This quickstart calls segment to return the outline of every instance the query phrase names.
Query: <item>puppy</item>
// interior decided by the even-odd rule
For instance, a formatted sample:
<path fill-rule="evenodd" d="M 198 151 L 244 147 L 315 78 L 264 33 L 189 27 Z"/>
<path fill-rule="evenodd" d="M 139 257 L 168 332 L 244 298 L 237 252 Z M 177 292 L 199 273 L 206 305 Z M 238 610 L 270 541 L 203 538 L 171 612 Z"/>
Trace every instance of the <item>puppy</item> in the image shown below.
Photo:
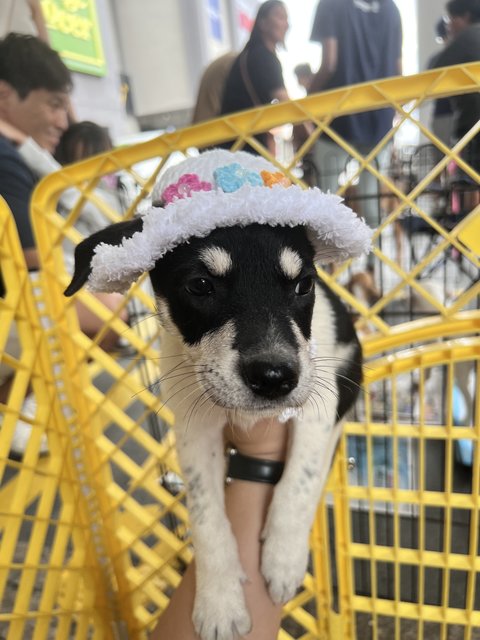
<path fill-rule="evenodd" d="M 164 328 L 162 394 L 174 413 L 177 448 L 186 488 L 196 560 L 196 594 L 192 621 L 202 640 L 231 640 L 249 633 L 251 626 L 242 585 L 246 578 L 239 559 L 237 546 L 224 510 L 223 486 L 225 475 L 223 429 L 227 422 L 246 430 L 264 416 L 291 421 L 288 458 L 281 479 L 276 485 L 264 529 L 261 569 L 274 603 L 288 602 L 301 584 L 307 567 L 309 532 L 341 431 L 341 420 L 355 401 L 361 381 L 361 348 L 344 304 L 317 278 L 315 264 L 318 250 L 307 225 L 282 224 L 285 219 L 277 212 L 280 224 L 252 222 L 244 225 L 236 224 L 234 215 L 218 224 L 209 215 L 208 229 L 194 230 L 187 240 L 177 230 L 178 242 L 164 250 L 157 245 L 150 230 L 163 228 L 162 243 L 172 227 L 172 218 L 154 223 L 140 218 L 114 225 L 92 236 L 77 247 L 75 273 L 66 295 L 71 295 L 85 283 L 108 290 L 123 288 L 144 270 L 148 270 L 155 295 L 159 319 Z M 272 197 L 271 212 L 287 187 L 282 186 L 275 190 L 242 184 L 236 192 L 242 218 L 247 218 L 261 198 L 263 211 Z M 183 201 L 165 205 L 164 216 L 172 211 L 176 221 L 185 219 L 182 207 L 187 206 L 193 219 L 205 202 L 227 208 L 234 200 L 196 190 Z M 243 159 L 249 154 L 223 153 Z M 124 268 L 131 255 L 131 270 Z M 249 195 L 257 189 L 250 206 Z M 352 225 L 359 221 L 352 213 Z M 105 267 L 103 277 L 97 275 Z"/>

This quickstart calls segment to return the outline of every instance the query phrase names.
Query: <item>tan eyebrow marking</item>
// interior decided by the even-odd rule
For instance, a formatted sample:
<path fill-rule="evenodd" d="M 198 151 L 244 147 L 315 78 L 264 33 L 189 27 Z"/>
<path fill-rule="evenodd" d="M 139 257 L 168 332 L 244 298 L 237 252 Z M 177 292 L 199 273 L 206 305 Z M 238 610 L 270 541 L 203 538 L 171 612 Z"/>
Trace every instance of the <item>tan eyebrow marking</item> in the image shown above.
<path fill-rule="evenodd" d="M 217 246 L 201 249 L 199 257 L 211 273 L 216 276 L 225 276 L 231 270 L 233 265 L 231 255 L 224 249 Z"/>
<path fill-rule="evenodd" d="M 295 279 L 300 274 L 303 264 L 302 260 L 298 253 L 292 249 L 287 247 L 282 249 L 280 255 L 280 265 L 282 270 L 287 277 L 291 279 Z"/>

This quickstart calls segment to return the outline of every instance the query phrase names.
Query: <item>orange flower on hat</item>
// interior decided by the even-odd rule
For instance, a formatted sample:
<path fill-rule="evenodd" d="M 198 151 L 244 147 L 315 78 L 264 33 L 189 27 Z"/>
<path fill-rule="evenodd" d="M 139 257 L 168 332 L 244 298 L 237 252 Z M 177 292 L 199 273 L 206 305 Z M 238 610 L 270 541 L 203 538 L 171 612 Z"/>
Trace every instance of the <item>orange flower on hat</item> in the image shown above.
<path fill-rule="evenodd" d="M 260 174 L 263 180 L 264 186 L 271 187 L 276 184 L 279 184 L 285 187 L 291 186 L 291 182 L 282 172 L 270 172 L 263 169 Z"/>

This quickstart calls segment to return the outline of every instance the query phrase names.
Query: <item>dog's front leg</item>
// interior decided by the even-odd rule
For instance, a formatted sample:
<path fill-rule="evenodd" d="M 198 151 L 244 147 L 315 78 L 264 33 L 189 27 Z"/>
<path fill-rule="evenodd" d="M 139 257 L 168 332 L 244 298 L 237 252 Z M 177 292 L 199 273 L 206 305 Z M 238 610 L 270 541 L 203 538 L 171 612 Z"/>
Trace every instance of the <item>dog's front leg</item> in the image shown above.
<path fill-rule="evenodd" d="M 177 423 L 177 449 L 187 488 L 187 497 L 195 552 L 196 574 L 196 591 L 193 615 L 193 623 L 202 640 L 230 640 L 247 634 L 251 627 L 251 620 L 246 606 L 242 583 L 246 580 L 240 561 L 237 544 L 226 516 L 224 502 L 224 464 L 223 439 L 224 413 L 216 410 L 208 413 L 208 421 L 201 421 L 184 429 Z"/>
<path fill-rule="evenodd" d="M 304 577 L 308 565 L 309 534 L 320 497 L 325 484 L 341 430 L 341 424 L 334 425 L 334 415 L 328 420 L 320 422 L 317 415 L 305 416 L 305 419 L 295 421 L 292 428 L 290 450 L 285 470 L 281 480 L 275 489 L 262 537 L 264 541 L 262 553 L 262 573 L 267 583 L 272 600 L 278 604 L 285 603 L 294 596 Z"/>

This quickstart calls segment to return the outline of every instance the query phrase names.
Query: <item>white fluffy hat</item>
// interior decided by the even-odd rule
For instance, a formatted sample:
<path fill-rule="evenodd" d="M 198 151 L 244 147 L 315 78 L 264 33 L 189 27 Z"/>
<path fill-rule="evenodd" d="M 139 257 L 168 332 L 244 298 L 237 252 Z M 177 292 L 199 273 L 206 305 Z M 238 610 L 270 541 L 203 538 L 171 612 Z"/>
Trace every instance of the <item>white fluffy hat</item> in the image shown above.
<path fill-rule="evenodd" d="M 89 285 L 93 290 L 108 291 L 127 289 L 143 272 L 151 270 L 157 260 L 176 247 L 194 237 L 205 237 L 216 228 L 257 223 L 275 226 L 306 226 L 315 249 L 316 262 L 322 264 L 357 257 L 370 250 L 372 231 L 337 195 L 323 193 L 317 188 L 305 189 L 293 184 L 274 166 L 264 159 L 241 151 L 212 150 L 190 158 L 166 170 L 153 190 L 153 206 L 143 216 L 143 229 L 118 245 L 99 244 L 92 259 Z"/>

